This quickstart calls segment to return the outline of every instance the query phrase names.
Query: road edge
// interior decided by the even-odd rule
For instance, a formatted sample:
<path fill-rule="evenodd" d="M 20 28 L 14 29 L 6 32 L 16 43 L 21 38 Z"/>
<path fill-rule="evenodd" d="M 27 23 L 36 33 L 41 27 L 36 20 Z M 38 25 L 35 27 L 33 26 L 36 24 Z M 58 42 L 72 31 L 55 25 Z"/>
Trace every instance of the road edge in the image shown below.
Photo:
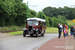
<path fill-rule="evenodd" d="M 51 39 L 47 41 L 42 44 L 38 47 L 35 49 L 37 50 L 44 44 L 51 40 L 53 40 Z M 56 37 L 54 38 L 53 39 L 58 38 Z"/>

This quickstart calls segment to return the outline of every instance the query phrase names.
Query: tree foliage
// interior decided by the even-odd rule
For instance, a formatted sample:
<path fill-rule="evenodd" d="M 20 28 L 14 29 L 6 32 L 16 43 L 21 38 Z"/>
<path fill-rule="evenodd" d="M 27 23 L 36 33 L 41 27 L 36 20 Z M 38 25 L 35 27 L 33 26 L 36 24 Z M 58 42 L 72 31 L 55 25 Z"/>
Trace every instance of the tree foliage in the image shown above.
<path fill-rule="evenodd" d="M 44 12 L 46 16 L 52 17 L 52 15 L 56 17 L 60 16 L 58 15 L 65 16 L 65 18 L 70 19 L 75 19 L 75 8 L 73 8 L 65 6 L 64 8 L 58 7 L 60 8 L 51 7 L 47 7 L 43 9 L 43 13 Z"/>
<path fill-rule="evenodd" d="M 38 18 L 41 18 L 46 20 L 46 25 L 52 27 L 52 23 L 53 23 L 53 27 L 57 27 L 58 23 L 60 23 L 64 25 L 64 24 L 68 24 L 66 22 L 66 18 L 65 17 L 60 15 L 58 16 L 57 17 L 57 18 L 53 16 L 54 17 L 49 17 L 44 14 L 44 12 L 39 12 L 37 15 Z M 42 16 L 41 17 L 41 15 L 42 15 Z"/>
<path fill-rule="evenodd" d="M 23 0 L 1 0 L 0 3 L 0 27 L 5 26 L 13 26 L 14 25 L 21 26 L 25 25 L 25 21 L 27 18 L 27 7 L 26 3 L 22 3 Z M 59 22 L 63 24 L 67 23 L 66 22 L 66 18 L 69 19 L 73 19 L 75 16 L 75 10 L 74 12 L 75 8 L 70 8 L 65 6 L 64 8 L 58 7 L 60 8 L 51 7 L 47 7 L 43 9 L 43 12 L 41 12 L 37 13 L 36 11 L 32 10 L 29 8 L 28 9 L 28 17 L 30 18 L 31 17 L 35 17 L 43 19 L 47 20 L 46 21 L 46 25 L 51 27 L 52 26 L 52 22 L 53 22 L 53 26 L 56 27 L 57 27 L 57 25 Z"/>
<path fill-rule="evenodd" d="M 27 20 L 27 7 L 26 3 L 22 3 L 23 0 L 1 0 L 0 3 L 0 26 L 9 26 L 16 25 L 20 26 L 24 25 L 26 18 Z M 29 15 L 28 16 L 31 17 L 36 16 L 36 12 L 33 10 L 29 9 Z"/>

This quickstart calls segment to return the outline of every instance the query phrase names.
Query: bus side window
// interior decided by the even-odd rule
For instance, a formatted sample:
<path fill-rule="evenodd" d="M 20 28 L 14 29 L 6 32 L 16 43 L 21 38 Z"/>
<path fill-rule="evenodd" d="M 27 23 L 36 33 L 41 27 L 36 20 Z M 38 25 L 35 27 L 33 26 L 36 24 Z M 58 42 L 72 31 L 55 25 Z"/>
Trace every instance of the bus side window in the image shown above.
<path fill-rule="evenodd" d="M 42 22 L 40 22 L 40 27 L 42 24 Z"/>
<path fill-rule="evenodd" d="M 43 21 L 42 25 L 44 26 L 45 25 Z"/>
<path fill-rule="evenodd" d="M 40 22 L 40 31 L 42 28 L 42 22 Z"/>
<path fill-rule="evenodd" d="M 45 23 L 44 23 L 45 25 L 47 24 Z"/>
<path fill-rule="evenodd" d="M 47 24 L 45 22 L 40 22 L 40 27 L 41 25 L 44 26 Z"/>

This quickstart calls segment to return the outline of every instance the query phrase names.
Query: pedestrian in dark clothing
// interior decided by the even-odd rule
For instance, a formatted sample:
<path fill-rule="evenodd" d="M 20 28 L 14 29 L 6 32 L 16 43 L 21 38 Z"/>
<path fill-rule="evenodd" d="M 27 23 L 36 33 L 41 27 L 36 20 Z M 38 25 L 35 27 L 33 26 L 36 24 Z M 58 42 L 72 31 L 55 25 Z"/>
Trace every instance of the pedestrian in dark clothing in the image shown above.
<path fill-rule="evenodd" d="M 75 24 L 74 26 L 73 32 L 74 38 L 75 40 Z"/>
<path fill-rule="evenodd" d="M 72 34 L 73 36 L 73 28 L 74 30 L 73 24 L 70 29 L 71 36 Z"/>
<path fill-rule="evenodd" d="M 62 28 L 60 26 L 60 22 L 58 25 L 58 30 L 59 34 L 58 37 L 60 41 L 61 31 L 62 33 Z"/>

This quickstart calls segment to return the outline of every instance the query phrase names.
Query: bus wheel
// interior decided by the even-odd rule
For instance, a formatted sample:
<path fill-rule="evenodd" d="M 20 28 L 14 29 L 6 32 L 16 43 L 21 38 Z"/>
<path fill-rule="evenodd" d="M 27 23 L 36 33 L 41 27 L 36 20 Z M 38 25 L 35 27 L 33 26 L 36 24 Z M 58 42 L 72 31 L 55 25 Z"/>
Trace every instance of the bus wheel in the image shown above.
<path fill-rule="evenodd" d="M 37 38 L 39 33 L 39 32 L 37 30 L 36 35 Z"/>
<path fill-rule="evenodd" d="M 44 36 L 44 34 L 41 34 L 41 36 Z"/>
<path fill-rule="evenodd" d="M 45 32 L 45 31 L 40 35 L 43 36 L 44 36 Z"/>
<path fill-rule="evenodd" d="M 27 36 L 26 35 L 25 31 L 24 33 L 23 31 L 23 37 Z"/>

